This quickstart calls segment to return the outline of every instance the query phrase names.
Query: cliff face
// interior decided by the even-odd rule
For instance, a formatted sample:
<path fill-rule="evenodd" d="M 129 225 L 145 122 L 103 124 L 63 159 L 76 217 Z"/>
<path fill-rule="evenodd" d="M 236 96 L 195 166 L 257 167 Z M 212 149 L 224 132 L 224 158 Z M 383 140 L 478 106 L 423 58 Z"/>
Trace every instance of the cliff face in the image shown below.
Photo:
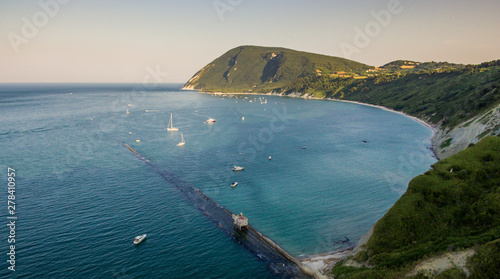
<path fill-rule="evenodd" d="M 447 128 L 438 130 L 435 135 L 433 141 L 435 147 L 435 151 L 438 158 L 443 159 L 455 154 L 467 148 L 470 144 L 474 144 L 481 140 L 484 137 L 488 135 L 498 135 L 500 132 L 500 105 L 497 106 L 480 115 L 479 115 L 468 120 L 451 129 Z"/>

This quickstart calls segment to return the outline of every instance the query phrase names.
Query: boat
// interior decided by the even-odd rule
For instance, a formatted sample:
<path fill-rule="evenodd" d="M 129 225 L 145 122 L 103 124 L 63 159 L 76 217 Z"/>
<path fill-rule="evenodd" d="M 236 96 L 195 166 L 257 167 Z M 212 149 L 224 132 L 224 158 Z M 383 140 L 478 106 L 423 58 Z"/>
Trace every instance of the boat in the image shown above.
<path fill-rule="evenodd" d="M 183 137 L 183 135 L 181 132 L 181 137 L 182 141 L 181 142 L 176 145 L 178 146 L 184 146 L 185 145 L 185 141 Z"/>
<path fill-rule="evenodd" d="M 206 119 L 206 123 L 212 123 L 216 122 L 216 120 L 211 118 L 210 117 L 207 121 Z"/>
<path fill-rule="evenodd" d="M 171 115 L 169 123 L 167 129 L 169 131 L 178 131 L 178 128 L 174 127 L 173 127 L 172 112 Z"/>
<path fill-rule="evenodd" d="M 130 114 L 129 109 L 127 106 L 126 113 L 128 116 Z"/>
<path fill-rule="evenodd" d="M 238 166 L 233 166 L 233 171 L 240 171 L 244 170 L 244 167 Z"/>
<path fill-rule="evenodd" d="M 136 245 L 140 243 L 145 240 L 145 239 L 147 235 L 146 234 L 142 234 L 144 235 L 136 236 L 133 242 Z"/>
<path fill-rule="evenodd" d="M 232 184 L 231 182 L 231 187 L 236 187 L 238 184 L 238 182 L 233 182 Z"/>
<path fill-rule="evenodd" d="M 270 156 L 267 158 L 270 160 L 273 158 Z"/>

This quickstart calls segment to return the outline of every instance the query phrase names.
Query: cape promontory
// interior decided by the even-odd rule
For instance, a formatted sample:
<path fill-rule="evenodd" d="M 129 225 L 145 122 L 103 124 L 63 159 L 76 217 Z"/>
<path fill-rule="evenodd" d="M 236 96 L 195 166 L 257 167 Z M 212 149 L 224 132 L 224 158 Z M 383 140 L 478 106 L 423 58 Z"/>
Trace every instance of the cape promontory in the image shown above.
<path fill-rule="evenodd" d="M 421 62 L 409 60 L 396 60 L 379 67 L 371 66 L 343 58 L 329 56 L 276 47 L 240 46 L 230 50 L 201 69 L 184 85 L 184 89 L 193 89 L 205 92 L 277 94 L 354 101 L 386 107 L 421 119 L 434 126 L 437 132 L 433 140 L 436 154 L 440 159 L 445 158 L 464 150 L 470 143 L 476 143 L 487 135 L 494 135 L 500 133 L 500 60 L 473 65 L 468 65 L 445 62 Z"/>
<path fill-rule="evenodd" d="M 347 59 L 311 53 L 276 47 L 246 46 L 239 46 L 228 51 L 201 69 L 184 85 L 184 89 L 196 89 L 208 92 L 265 92 L 274 91 L 302 77 L 321 75 L 351 74 L 355 75 L 362 74 L 373 67 Z"/>

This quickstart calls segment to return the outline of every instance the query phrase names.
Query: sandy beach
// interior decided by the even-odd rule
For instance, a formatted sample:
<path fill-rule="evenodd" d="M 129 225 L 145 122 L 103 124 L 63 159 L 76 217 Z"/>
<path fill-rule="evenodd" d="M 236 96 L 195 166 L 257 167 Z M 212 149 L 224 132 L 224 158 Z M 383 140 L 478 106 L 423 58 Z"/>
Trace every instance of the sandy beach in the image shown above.
<path fill-rule="evenodd" d="M 303 257 L 298 259 L 304 266 L 306 266 L 312 270 L 320 273 L 330 278 L 334 278 L 330 274 L 333 267 L 336 263 L 345 258 L 352 252 L 353 247 L 349 247 L 351 248 L 341 250 L 339 251 Z"/>
<path fill-rule="evenodd" d="M 293 94 L 286 95 L 278 93 L 256 93 L 250 92 L 244 93 L 240 92 L 236 93 L 211 92 L 204 92 L 199 90 L 183 88 L 182 90 L 189 90 L 198 91 L 199 93 L 217 95 L 250 95 L 273 96 L 277 96 L 293 98 L 297 98 L 317 100 L 335 101 L 340 102 L 352 103 L 367 106 L 379 108 L 388 111 L 400 114 L 410 118 L 423 125 L 427 127 L 432 129 L 434 135 L 438 129 L 434 125 L 427 122 L 421 119 L 407 114 L 403 112 L 391 109 L 383 106 L 370 104 L 356 101 L 346 100 L 331 98 L 322 98 L 314 97 L 308 94 L 301 95 Z"/>
<path fill-rule="evenodd" d="M 308 256 L 299 256 L 297 259 L 305 266 L 312 270 L 328 277 L 329 278 L 333 278 L 331 271 L 334 265 L 341 260 L 347 257 L 359 246 L 367 241 L 371 234 L 373 227 L 361 239 L 356 247 L 351 247 L 338 251 L 331 252 Z M 383 106 L 364 103 L 356 101 L 345 100 L 330 98 L 320 98 L 314 97 L 308 94 L 299 95 L 297 94 L 285 95 L 277 93 L 234 93 L 212 92 L 197 91 L 200 93 L 224 96 L 239 95 L 250 95 L 273 96 L 319 100 L 350 103 L 378 108 L 387 111 L 399 114 L 409 118 L 426 127 L 431 129 L 432 131 L 431 143 L 433 151 L 435 152 L 435 139 L 438 129 L 437 127 L 419 118 L 407 114 L 403 112 L 394 110 Z"/>

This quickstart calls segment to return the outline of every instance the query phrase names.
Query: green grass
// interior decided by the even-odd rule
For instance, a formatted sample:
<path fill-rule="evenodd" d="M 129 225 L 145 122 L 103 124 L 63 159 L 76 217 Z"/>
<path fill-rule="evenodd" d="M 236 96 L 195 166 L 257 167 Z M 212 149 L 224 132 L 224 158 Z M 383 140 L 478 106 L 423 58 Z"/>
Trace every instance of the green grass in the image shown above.
<path fill-rule="evenodd" d="M 415 177 L 410 183 L 407 191 L 375 226 L 373 235 L 366 245 L 367 262 L 375 266 L 372 272 L 384 269 L 387 274 L 402 272 L 426 257 L 439 254 L 450 249 L 463 249 L 477 246 L 480 252 L 472 268 L 481 274 L 483 269 L 492 264 L 487 258 L 493 257 L 497 264 L 500 259 L 498 240 L 500 236 L 500 180 L 500 137 L 486 137 L 475 145 L 455 155 L 436 163 L 431 170 L 422 175 Z M 364 270 L 356 271 L 351 269 L 343 278 L 365 278 L 357 276 L 368 272 Z M 490 248 L 484 248 L 486 244 L 492 242 L 497 243 Z"/>
<path fill-rule="evenodd" d="M 479 119 L 479 122 L 483 124 L 486 124 L 489 118 L 489 117 L 493 112 L 491 111 L 489 112 Z"/>
<path fill-rule="evenodd" d="M 473 121 L 474 123 L 474 119 L 473 119 L 469 121 L 464 124 L 463 125 L 464 128 L 470 126 L 470 123 L 471 125 Z"/>
<path fill-rule="evenodd" d="M 443 149 L 449 146 L 450 146 L 451 142 L 452 142 L 452 138 L 450 138 L 448 139 L 443 142 L 442 143 L 440 146 L 441 149 Z"/>
<path fill-rule="evenodd" d="M 480 140 L 481 139 L 487 135 L 491 132 L 491 130 L 487 130 L 483 132 L 476 137 L 476 138 Z"/>

